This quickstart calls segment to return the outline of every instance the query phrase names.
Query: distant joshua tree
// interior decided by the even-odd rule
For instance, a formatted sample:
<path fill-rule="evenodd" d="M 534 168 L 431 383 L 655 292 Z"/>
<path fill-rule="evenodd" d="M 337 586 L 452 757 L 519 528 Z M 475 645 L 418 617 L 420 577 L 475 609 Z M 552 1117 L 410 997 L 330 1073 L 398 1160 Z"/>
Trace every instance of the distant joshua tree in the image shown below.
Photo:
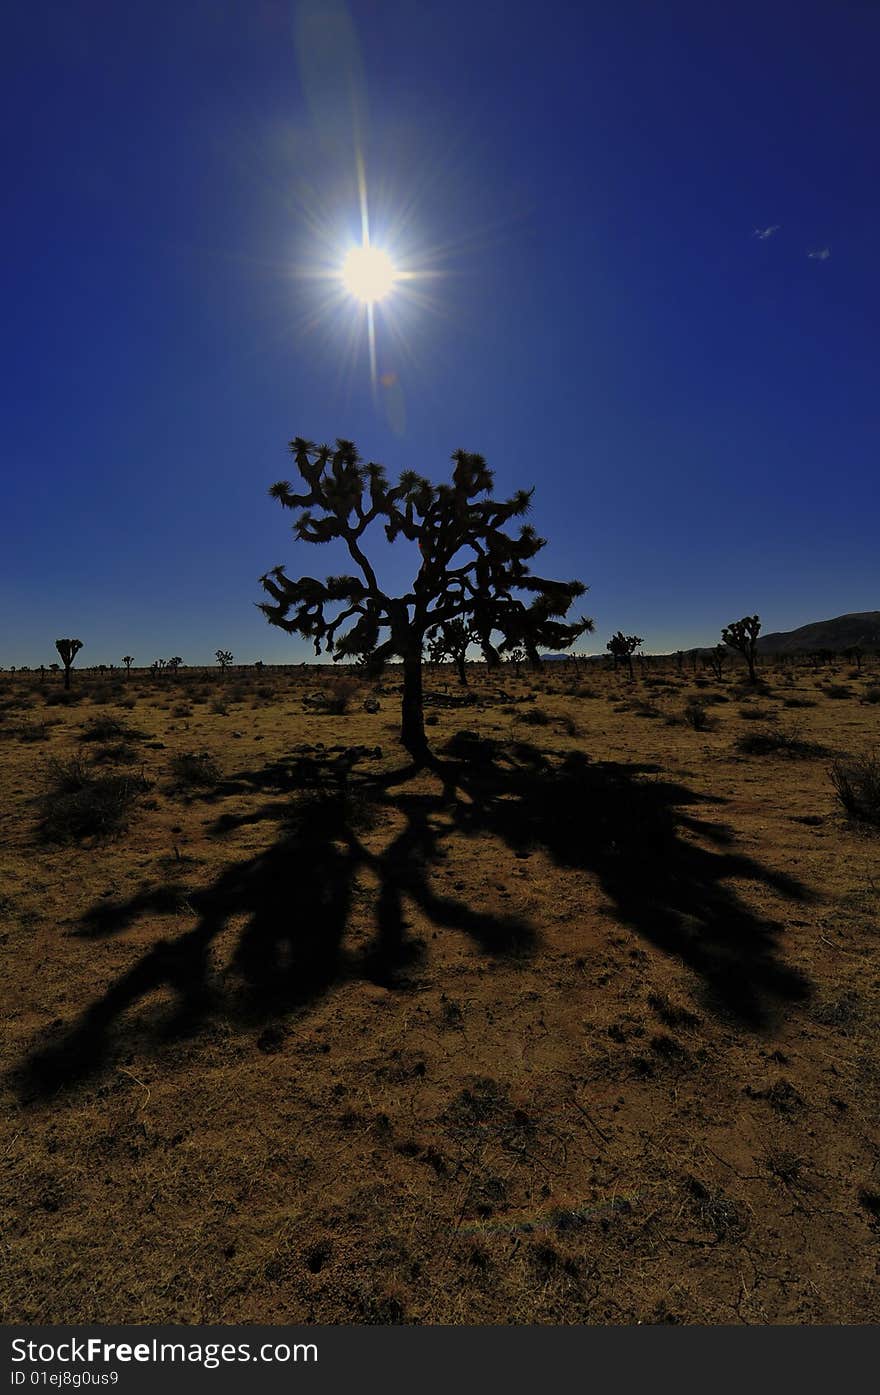
<path fill-rule="evenodd" d="M 55 640 L 55 646 L 64 666 L 64 690 L 70 690 L 70 674 L 72 665 L 76 655 L 83 646 L 82 640 L 77 639 L 63 639 Z"/>
<path fill-rule="evenodd" d="M 453 619 L 442 624 L 429 636 L 430 642 L 429 652 L 433 662 L 442 662 L 447 655 L 454 663 L 460 685 L 468 686 L 466 667 L 466 654 L 468 646 L 478 638 L 476 634 L 463 619 Z"/>
<path fill-rule="evenodd" d="M 586 589 L 580 581 L 558 582 L 530 575 L 528 563 L 545 544 L 532 527 L 523 524 L 515 537 L 504 531 L 504 525 L 528 512 L 533 491 L 522 489 L 506 502 L 489 498 L 494 478 L 482 456 L 456 450 L 451 484 L 436 485 L 408 469 L 391 488 L 380 464 L 363 464 L 353 443 L 338 439 L 335 450 L 297 437 L 289 446 L 306 489 L 298 494 L 287 481 L 274 485 L 269 493 L 285 507 L 298 512 L 293 535 L 302 542 L 343 541 L 360 575 L 331 576 L 322 582 L 306 576 L 292 582 L 278 565 L 260 580 L 274 603 L 260 605 L 270 623 L 313 640 L 318 655 L 324 647 L 335 659 L 367 653 L 377 665 L 396 655 L 403 663 L 401 741 L 419 766 L 432 761 L 424 729 L 422 668 L 425 638 L 438 627 L 458 619 L 474 631 L 487 664 L 494 667 L 510 649 L 521 645 L 536 668 L 540 666 L 539 647 L 566 648 L 593 625 L 591 619 L 563 622 L 572 604 Z M 363 547 L 365 531 L 379 519 L 389 543 L 401 536 L 418 546 L 422 560 L 410 591 L 400 597 L 386 594 Z M 517 590 L 532 595 L 529 604 L 514 594 Z"/>
<path fill-rule="evenodd" d="M 231 651 L 226 651 L 219 649 L 214 653 L 224 677 L 227 670 L 233 663 L 233 655 Z"/>
<path fill-rule="evenodd" d="M 728 656 L 726 645 L 718 644 L 708 653 L 708 664 L 715 677 L 720 681 L 722 677 L 723 666 Z"/>
<path fill-rule="evenodd" d="M 129 655 L 123 656 L 122 662 L 125 668 L 127 676 L 130 672 L 131 667 L 134 661 L 133 656 Z"/>
<path fill-rule="evenodd" d="M 627 662 L 630 681 L 634 681 L 634 672 L 632 659 L 633 655 L 643 642 L 642 638 L 632 635 L 627 636 L 618 630 L 606 644 L 606 649 L 613 655 L 616 667 L 625 660 Z"/>
<path fill-rule="evenodd" d="M 864 651 L 858 644 L 845 649 L 845 656 L 851 663 L 855 662 L 857 666 L 857 670 L 861 673 L 862 665 L 862 659 L 864 655 Z"/>
<path fill-rule="evenodd" d="M 757 682 L 756 665 L 756 645 L 761 626 L 759 615 L 745 617 L 724 627 L 722 631 L 722 642 L 742 654 L 747 663 L 749 680 L 753 684 Z"/>
<path fill-rule="evenodd" d="M 183 666 L 183 659 L 179 656 L 173 656 L 167 660 L 166 665 L 167 669 L 172 675 L 176 676 L 181 666 Z"/>

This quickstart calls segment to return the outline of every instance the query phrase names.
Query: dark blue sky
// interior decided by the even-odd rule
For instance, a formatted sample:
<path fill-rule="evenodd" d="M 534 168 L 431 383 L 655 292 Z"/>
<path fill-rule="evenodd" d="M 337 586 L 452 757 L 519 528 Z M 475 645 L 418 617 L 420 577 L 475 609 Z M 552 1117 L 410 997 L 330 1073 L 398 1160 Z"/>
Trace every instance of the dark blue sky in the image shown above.
<path fill-rule="evenodd" d="M 619 626 L 658 650 L 717 640 L 722 623 L 758 610 L 768 631 L 879 605 L 878 197 L 880 6 L 871 0 L 516 4 L 516 0 L 357 0 L 301 5 L 282 0 L 16 1 L 3 10 L 3 361 L 0 664 L 50 662 L 57 635 L 81 637 L 83 664 L 176 655 L 200 664 L 222 646 L 243 661 L 301 659 L 311 651 L 268 626 L 257 609 L 260 573 L 283 561 L 291 575 L 333 571 L 334 553 L 292 542 L 286 515 L 265 491 L 292 471 L 285 444 L 293 436 L 354 438 L 366 457 L 443 479 L 456 446 L 485 454 L 502 493 L 536 484 L 533 521 L 548 541 L 540 572 L 585 580 L 599 649 Z M 376 395 L 353 301 L 325 305 L 328 282 L 317 279 L 360 236 L 354 148 L 364 153 L 372 230 L 414 274 L 379 310 Z M 396 551 L 383 558 L 388 583 L 408 581 L 413 559 Z"/>

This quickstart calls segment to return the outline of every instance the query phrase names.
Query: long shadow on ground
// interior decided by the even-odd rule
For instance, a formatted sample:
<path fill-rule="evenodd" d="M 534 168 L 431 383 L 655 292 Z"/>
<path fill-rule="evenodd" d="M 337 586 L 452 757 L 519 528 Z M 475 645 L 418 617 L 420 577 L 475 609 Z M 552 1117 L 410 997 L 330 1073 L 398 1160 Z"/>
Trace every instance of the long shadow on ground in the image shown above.
<path fill-rule="evenodd" d="M 707 999 L 717 1009 L 754 1029 L 766 1025 L 783 1002 L 807 997 L 807 979 L 780 959 L 776 946 L 780 926 L 753 913 L 730 883 L 743 878 L 802 902 L 810 895 L 801 884 L 733 851 L 727 829 L 690 811 L 716 802 L 641 766 L 591 762 L 581 754 L 548 755 L 525 743 L 504 748 L 461 731 L 433 770 L 440 787 L 430 794 L 409 787 L 412 768 L 380 775 L 357 769 L 357 760 L 318 753 L 239 774 L 206 797 L 219 803 L 229 794 L 281 796 L 244 814 L 219 815 L 211 830 L 219 835 L 246 824 L 273 822 L 279 835 L 263 853 L 232 864 L 206 889 L 189 893 L 174 881 L 119 903 L 102 902 L 85 916 L 79 934 L 98 938 L 184 904 L 198 923 L 173 940 L 159 940 L 90 1007 L 62 1039 L 30 1055 L 20 1079 L 26 1096 L 45 1094 L 102 1068 L 124 1013 L 160 987 L 172 989 L 175 1006 L 157 1034 L 189 1034 L 215 1012 L 245 1022 L 271 1020 L 319 998 L 339 979 L 356 976 L 391 985 L 403 983 L 422 947 L 407 934 L 406 902 L 416 906 L 432 924 L 467 932 L 490 957 L 533 955 L 539 942 L 534 926 L 438 893 L 431 884 L 431 868 L 445 856 L 443 841 L 452 835 L 497 840 L 520 853 L 542 848 L 559 866 L 597 878 L 618 918 L 659 949 L 682 960 L 702 980 Z M 377 884 L 373 940 L 356 955 L 345 944 L 357 874 L 365 868 Z M 222 976 L 211 966 L 211 951 L 217 936 L 241 920 L 231 966 Z M 380 853 L 370 849 L 364 836 L 384 814 L 404 823 Z"/>

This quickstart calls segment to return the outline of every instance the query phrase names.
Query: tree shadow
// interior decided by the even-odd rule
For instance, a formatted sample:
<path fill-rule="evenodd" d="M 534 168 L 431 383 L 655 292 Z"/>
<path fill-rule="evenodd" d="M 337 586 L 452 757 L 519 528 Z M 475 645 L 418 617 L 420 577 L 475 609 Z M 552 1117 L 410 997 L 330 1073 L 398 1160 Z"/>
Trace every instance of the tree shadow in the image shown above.
<path fill-rule="evenodd" d="M 753 1028 L 765 1027 L 782 1002 L 807 997 L 807 979 L 780 959 L 776 946 L 780 926 L 753 913 L 729 883 L 742 878 L 802 902 L 810 895 L 801 884 L 731 850 L 730 830 L 690 812 L 720 802 L 659 777 L 655 767 L 593 762 L 578 754 L 549 754 L 523 743 L 504 748 L 465 732 L 453 739 L 431 770 L 441 783 L 433 792 L 409 786 L 415 767 L 377 773 L 325 753 L 240 773 L 204 796 L 207 803 L 243 793 L 284 795 L 245 813 L 220 814 L 209 830 L 218 835 L 264 821 L 277 827 L 277 838 L 263 853 L 231 864 L 206 888 L 192 892 L 174 881 L 117 903 L 100 902 L 85 915 L 77 933 L 90 939 L 115 934 L 145 918 L 182 909 L 196 916 L 196 925 L 173 939 L 160 939 L 108 988 L 63 1036 L 31 1054 L 18 1077 L 25 1097 L 45 1095 L 101 1069 L 127 1029 L 120 1019 L 157 990 L 171 991 L 173 1004 L 150 1028 L 157 1040 L 193 1033 L 214 1014 L 243 1024 L 271 1020 L 320 999 L 336 981 L 354 977 L 402 988 L 423 947 L 408 931 L 407 904 L 417 908 L 431 924 L 467 933 L 490 957 L 530 957 L 539 945 L 536 929 L 519 918 L 476 907 L 436 891 L 430 878 L 450 835 L 494 840 L 521 854 L 541 849 L 560 867 L 596 878 L 621 922 L 695 972 L 714 1008 Z M 358 876 L 365 871 L 376 886 L 372 939 L 358 951 L 346 944 Z M 377 853 L 368 836 L 383 813 L 403 825 Z M 211 962 L 215 943 L 229 931 L 235 936 L 231 960 L 220 974 Z"/>
<path fill-rule="evenodd" d="M 736 880 L 758 883 L 784 897 L 802 903 L 816 898 L 800 881 L 733 850 L 731 830 L 689 811 L 724 801 L 693 792 L 679 783 L 658 778 L 657 769 L 609 762 L 592 764 L 581 752 L 552 756 L 522 742 L 507 749 L 460 732 L 446 748 L 456 763 L 446 779 L 468 798 L 458 825 L 475 836 L 495 836 L 519 851 L 542 848 L 558 866 L 587 872 L 597 878 L 617 918 L 659 949 L 678 958 L 700 978 L 708 1006 L 757 1029 L 768 1024 L 781 1002 L 805 1000 L 810 988 L 804 973 L 781 960 L 776 943 L 783 927 L 751 910 L 730 883 Z"/>

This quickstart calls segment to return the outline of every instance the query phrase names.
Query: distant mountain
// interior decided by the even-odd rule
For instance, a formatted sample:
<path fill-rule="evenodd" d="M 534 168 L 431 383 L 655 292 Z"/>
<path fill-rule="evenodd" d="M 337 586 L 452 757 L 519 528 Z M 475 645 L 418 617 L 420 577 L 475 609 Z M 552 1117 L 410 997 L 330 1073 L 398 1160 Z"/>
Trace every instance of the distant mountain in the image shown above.
<path fill-rule="evenodd" d="M 789 632 L 780 632 L 759 635 L 756 647 L 760 653 L 781 654 L 825 649 L 838 652 L 857 646 L 863 649 L 880 649 L 880 610 L 846 614 L 829 620 L 808 624 Z"/>

